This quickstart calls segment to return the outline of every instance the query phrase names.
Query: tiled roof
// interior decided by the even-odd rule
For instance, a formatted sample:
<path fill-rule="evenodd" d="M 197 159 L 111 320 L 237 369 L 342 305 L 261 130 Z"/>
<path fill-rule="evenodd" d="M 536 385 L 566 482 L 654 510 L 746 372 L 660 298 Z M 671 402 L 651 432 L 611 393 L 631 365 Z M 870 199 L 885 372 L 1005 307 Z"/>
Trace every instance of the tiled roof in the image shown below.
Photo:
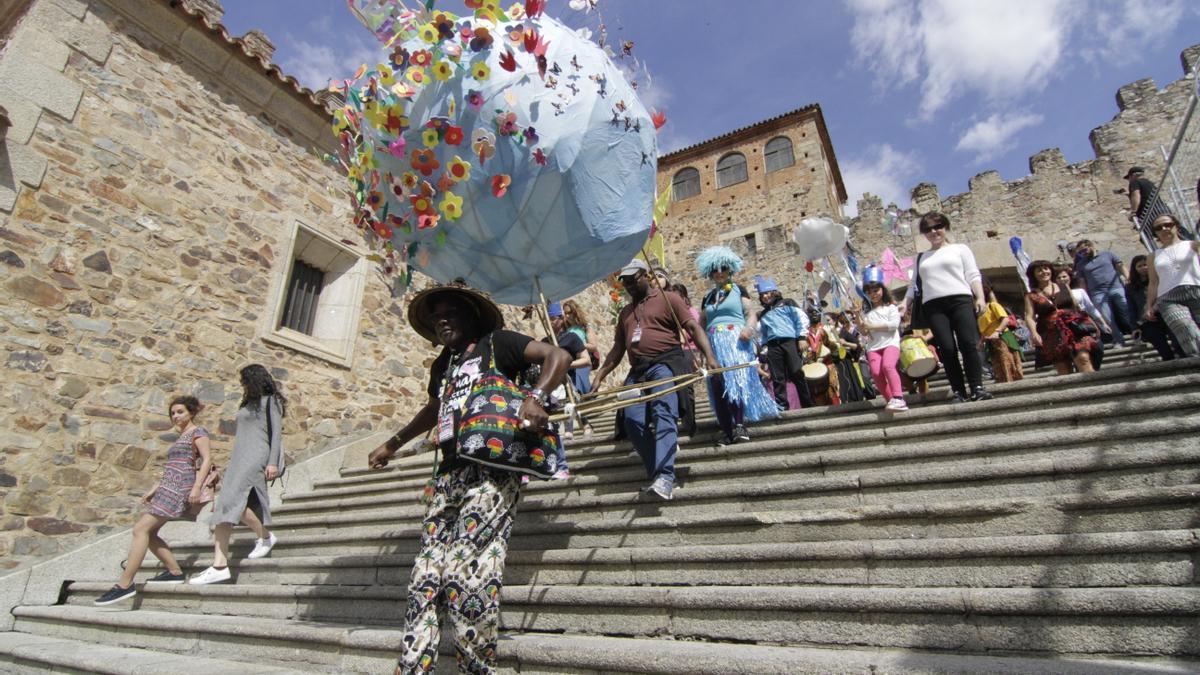
<path fill-rule="evenodd" d="M 800 113 L 820 109 L 819 104 L 813 103 L 745 126 L 734 129 L 720 135 L 671 152 L 660 156 L 658 160 L 668 159 L 708 144 L 714 144 L 722 140 L 740 133 L 754 129 Z"/>
<path fill-rule="evenodd" d="M 203 26 L 212 36 L 220 38 L 225 44 L 235 47 L 244 58 L 254 64 L 280 84 L 286 86 L 308 102 L 322 115 L 329 114 L 324 101 L 329 99 L 324 91 L 318 92 L 303 86 L 295 77 L 285 74 L 280 67 L 271 61 L 256 54 L 249 48 L 248 42 L 241 37 L 231 36 L 227 28 L 220 22 L 213 23 L 200 11 L 179 0 L 168 0 L 169 6 Z"/>

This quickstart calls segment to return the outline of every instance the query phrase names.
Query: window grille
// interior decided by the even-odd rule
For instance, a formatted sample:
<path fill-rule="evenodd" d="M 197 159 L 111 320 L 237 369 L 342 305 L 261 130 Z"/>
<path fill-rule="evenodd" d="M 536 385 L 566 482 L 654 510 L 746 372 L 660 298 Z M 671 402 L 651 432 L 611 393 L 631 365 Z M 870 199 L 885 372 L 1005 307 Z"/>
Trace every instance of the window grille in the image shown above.
<path fill-rule="evenodd" d="M 777 137 L 767 143 L 764 150 L 765 169 L 768 174 L 794 165 L 794 159 L 792 143 L 787 137 Z"/>
<path fill-rule="evenodd" d="M 699 195 L 701 190 L 700 179 L 700 174 L 698 170 L 694 168 L 689 167 L 680 170 L 674 176 L 672 182 L 672 201 L 678 201 Z"/>
<path fill-rule="evenodd" d="M 717 164 L 717 187 L 721 188 L 733 185 L 748 180 L 746 160 L 744 155 L 740 153 L 731 153 L 721 158 Z"/>
<path fill-rule="evenodd" d="M 294 260 L 292 274 L 289 280 L 281 326 L 309 335 L 313 335 L 313 328 L 321 292 L 324 285 L 325 272 L 300 260 Z"/>

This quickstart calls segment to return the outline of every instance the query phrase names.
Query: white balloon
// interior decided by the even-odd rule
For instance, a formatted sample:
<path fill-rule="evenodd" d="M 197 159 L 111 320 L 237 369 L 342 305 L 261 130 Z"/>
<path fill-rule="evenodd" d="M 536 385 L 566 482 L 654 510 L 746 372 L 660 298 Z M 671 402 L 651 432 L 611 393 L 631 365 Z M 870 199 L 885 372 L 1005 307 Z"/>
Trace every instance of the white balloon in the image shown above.
<path fill-rule="evenodd" d="M 845 245 L 849 233 L 847 228 L 827 217 L 813 217 L 803 219 L 793 233 L 793 239 L 799 248 L 799 256 L 805 260 L 816 260 L 840 251 Z"/>

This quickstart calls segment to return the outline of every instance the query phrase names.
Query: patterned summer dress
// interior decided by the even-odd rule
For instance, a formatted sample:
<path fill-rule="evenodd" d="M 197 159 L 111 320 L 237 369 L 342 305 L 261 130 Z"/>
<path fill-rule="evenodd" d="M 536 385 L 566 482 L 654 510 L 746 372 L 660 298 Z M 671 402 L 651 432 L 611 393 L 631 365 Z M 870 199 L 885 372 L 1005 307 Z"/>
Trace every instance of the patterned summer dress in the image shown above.
<path fill-rule="evenodd" d="M 180 518 L 188 508 L 187 498 L 195 483 L 196 477 L 193 443 L 196 438 L 207 438 L 210 434 L 202 427 L 196 427 L 184 433 L 170 446 L 161 481 L 147 509 L 150 514 L 166 518 Z"/>

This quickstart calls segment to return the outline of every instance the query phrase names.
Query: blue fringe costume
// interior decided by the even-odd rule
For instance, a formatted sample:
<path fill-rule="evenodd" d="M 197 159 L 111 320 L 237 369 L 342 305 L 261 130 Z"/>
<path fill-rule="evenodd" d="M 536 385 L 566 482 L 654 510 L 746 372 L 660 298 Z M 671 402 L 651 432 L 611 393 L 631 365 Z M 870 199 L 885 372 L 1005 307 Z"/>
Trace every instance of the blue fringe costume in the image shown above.
<path fill-rule="evenodd" d="M 780 409 L 760 380 L 755 367 L 732 370 L 709 380 L 708 387 L 711 403 L 727 438 L 731 437 L 733 425 L 741 425 L 743 419 L 750 422 L 777 417 Z M 742 291 L 738 285 L 730 284 L 727 290 L 721 289 L 706 296 L 703 304 L 708 338 L 721 367 L 758 362 L 754 341 L 742 341 L 739 336 L 746 323 L 742 301 Z M 734 252 L 726 247 L 711 247 L 698 255 L 697 262 L 700 274 L 707 277 L 720 267 L 727 267 L 731 274 L 741 269 L 742 261 Z"/>

